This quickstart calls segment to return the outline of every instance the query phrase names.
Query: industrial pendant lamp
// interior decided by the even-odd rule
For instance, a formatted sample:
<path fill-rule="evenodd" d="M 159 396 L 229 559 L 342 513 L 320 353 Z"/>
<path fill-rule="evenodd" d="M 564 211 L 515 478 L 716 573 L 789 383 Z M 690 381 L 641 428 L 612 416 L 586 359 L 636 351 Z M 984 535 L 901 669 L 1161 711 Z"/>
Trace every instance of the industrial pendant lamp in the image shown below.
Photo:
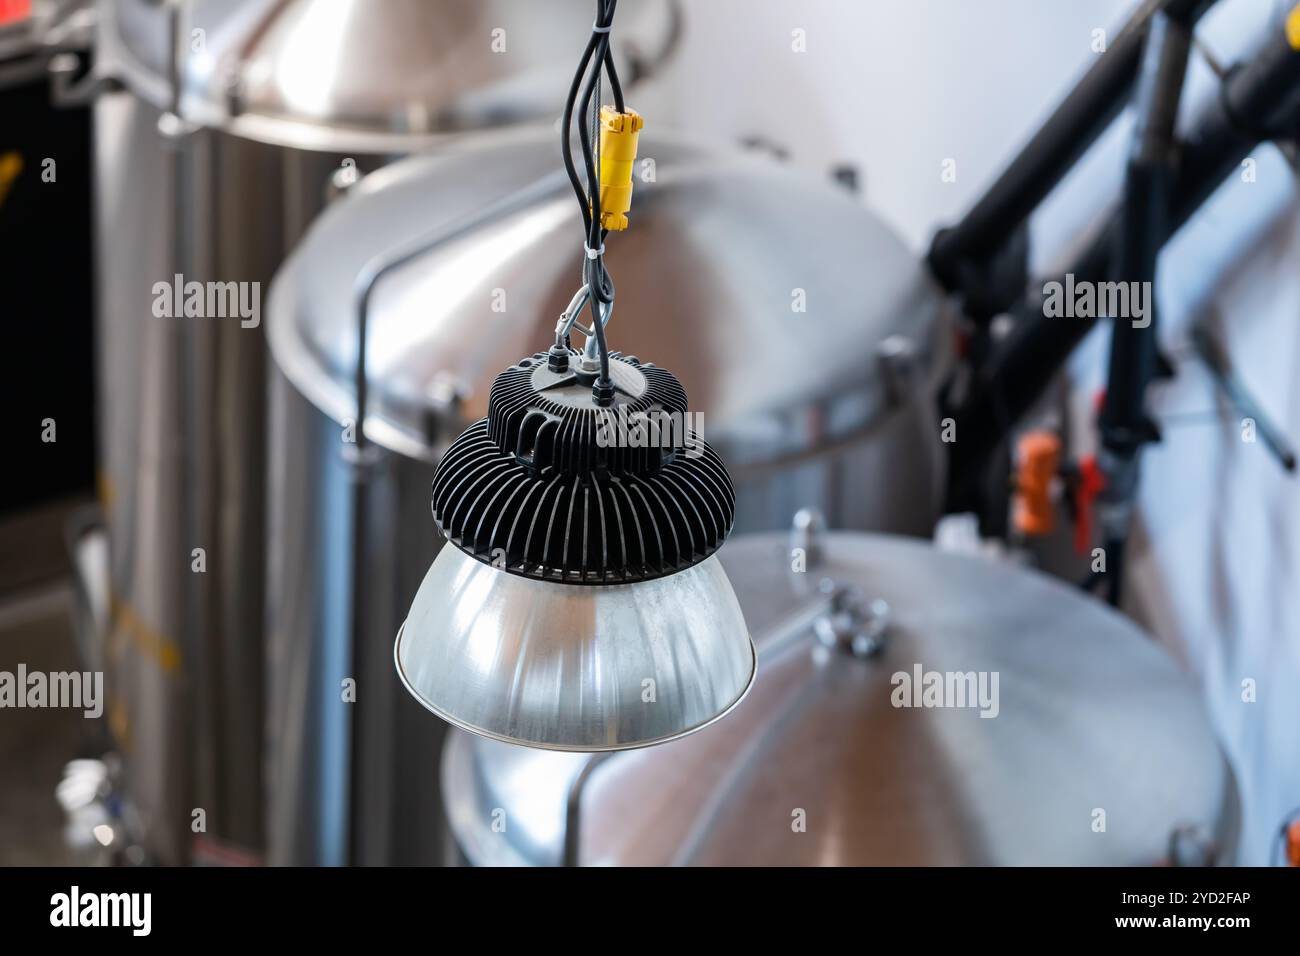
<path fill-rule="evenodd" d="M 626 229 L 640 116 L 625 108 L 608 46 L 616 0 L 598 0 L 596 23 L 569 93 L 561 137 L 562 154 L 584 218 L 584 283 L 561 317 L 550 349 L 522 359 L 499 375 L 490 389 L 488 416 L 465 431 L 448 449 L 434 475 L 431 510 L 447 542 L 425 576 L 395 643 L 395 665 L 405 686 L 428 710 L 464 729 L 508 742 L 556 750 L 605 751 L 659 744 L 704 727 L 734 708 L 753 682 L 756 656 L 737 599 L 715 553 L 732 528 L 736 494 L 717 454 L 688 427 L 686 392 L 671 372 L 608 350 L 604 330 L 613 312 L 614 286 L 602 260 L 607 232 Z M 578 124 L 587 184 L 579 178 L 572 155 L 571 121 L 584 75 L 581 114 L 602 128 L 597 154 L 583 122 Z M 602 67 L 614 93 L 615 106 L 599 106 Z M 581 352 L 569 344 L 574 328 L 587 336 Z M 577 322 L 590 305 L 590 329 Z"/>
<path fill-rule="evenodd" d="M 660 410 L 685 413 L 685 392 L 668 371 L 617 357 L 610 362 L 618 395 L 613 409 L 592 402 L 593 375 L 572 367 L 558 371 L 543 352 L 502 372 L 491 389 L 488 416 L 465 431 L 448 450 L 433 478 L 433 513 L 448 542 L 431 565 L 396 641 L 396 666 L 406 686 L 425 707 L 459 727 L 510 742 L 560 750 L 614 750 L 662 742 L 703 727 L 738 703 L 753 679 L 755 658 L 741 610 L 715 552 L 732 526 L 735 491 L 720 460 L 706 444 L 676 428 L 664 444 L 637 448 L 636 430 Z"/>

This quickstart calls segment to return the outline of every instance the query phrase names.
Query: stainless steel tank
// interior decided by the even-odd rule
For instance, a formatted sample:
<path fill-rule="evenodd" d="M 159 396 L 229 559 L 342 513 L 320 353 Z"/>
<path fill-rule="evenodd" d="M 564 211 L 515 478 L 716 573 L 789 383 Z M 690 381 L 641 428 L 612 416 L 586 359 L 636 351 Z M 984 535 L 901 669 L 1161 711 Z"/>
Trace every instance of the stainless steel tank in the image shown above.
<path fill-rule="evenodd" d="M 443 786 L 451 825 L 468 860 L 479 865 L 1136 865 L 1231 862 L 1240 817 L 1234 779 L 1194 686 L 1162 649 L 1114 611 L 1043 575 L 983 558 L 940 553 L 926 543 L 890 536 L 837 533 L 811 540 L 774 533 L 734 537 L 719 551 L 758 646 L 759 673 L 751 693 L 728 718 L 690 737 L 646 750 L 592 756 L 532 750 L 452 730 L 443 759 Z M 925 691 L 930 674 L 963 676 L 959 696 Z M 791 548 L 815 555 L 803 573 L 791 572 Z"/>
<path fill-rule="evenodd" d="M 444 729 L 403 691 L 392 666 L 392 639 L 440 542 L 430 518 L 430 482 L 438 455 L 462 429 L 485 413 L 488 387 L 497 372 L 550 342 L 556 319 L 578 284 L 580 227 L 552 134 L 416 157 L 373 174 L 320 218 L 275 278 L 268 314 L 272 375 L 268 596 L 271 859 L 275 862 L 427 862 L 446 857 L 435 760 Z M 814 500 L 844 524 L 926 533 L 937 513 L 940 471 L 932 386 L 945 367 L 947 335 L 939 316 L 939 295 L 896 235 L 850 196 L 825 182 L 752 156 L 706 150 L 648 130 L 641 136 L 641 165 L 630 230 L 609 239 L 607 261 L 619 292 L 610 334 L 616 348 L 673 369 L 703 416 L 702 435 L 724 454 L 738 489 L 738 526 L 745 528 L 784 526 L 798 503 Z M 368 404 L 363 428 L 376 454 L 359 460 L 354 450 L 360 303 L 366 314 Z M 355 561 L 374 586 L 350 593 Z M 341 701 L 340 687 L 355 679 L 355 703 Z M 349 620 L 355 602 L 364 622 L 355 635 Z"/>
<path fill-rule="evenodd" d="M 198 856 L 219 861 L 254 860 L 263 843 L 262 704 L 266 357 L 260 305 L 271 274 L 338 184 L 400 155 L 437 146 L 454 136 L 554 114 L 590 15 L 590 3 L 535 4 L 409 0 L 364 3 L 341 0 L 120 0 L 99 3 L 98 53 L 92 75 L 64 96 L 95 96 L 102 493 L 112 543 L 111 722 L 126 755 L 132 794 L 148 825 L 151 852 L 166 863 Z M 655 36 L 629 19 L 620 32 L 652 51 Z M 199 315 L 183 314 L 188 282 L 203 283 Z"/>

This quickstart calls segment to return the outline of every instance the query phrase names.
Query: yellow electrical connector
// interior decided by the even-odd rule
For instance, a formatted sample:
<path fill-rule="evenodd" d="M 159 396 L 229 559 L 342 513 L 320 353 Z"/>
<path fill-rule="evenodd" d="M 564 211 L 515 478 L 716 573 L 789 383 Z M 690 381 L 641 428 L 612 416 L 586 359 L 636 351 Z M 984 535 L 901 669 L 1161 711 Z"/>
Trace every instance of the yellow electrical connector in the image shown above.
<path fill-rule="evenodd" d="M 1286 32 L 1289 43 L 1293 49 L 1300 50 L 1300 4 L 1297 4 L 1291 11 L 1286 22 Z"/>
<path fill-rule="evenodd" d="M 601 108 L 600 161 L 600 199 L 602 228 L 613 231 L 625 230 L 628 225 L 627 213 L 630 208 L 633 186 L 632 180 L 639 135 L 644 123 L 642 116 L 631 109 L 621 113 L 607 104 Z"/>

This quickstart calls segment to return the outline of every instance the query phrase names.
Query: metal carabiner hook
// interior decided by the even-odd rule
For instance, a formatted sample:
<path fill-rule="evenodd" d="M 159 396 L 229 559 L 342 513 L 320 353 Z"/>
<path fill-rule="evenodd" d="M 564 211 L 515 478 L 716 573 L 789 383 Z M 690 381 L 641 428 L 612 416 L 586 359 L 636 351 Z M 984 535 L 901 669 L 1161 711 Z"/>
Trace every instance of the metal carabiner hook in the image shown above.
<path fill-rule="evenodd" d="M 597 358 L 595 332 L 594 328 L 588 328 L 576 320 L 588 303 L 591 297 L 590 285 L 584 284 L 575 294 L 557 322 L 555 333 L 555 345 L 562 348 L 565 337 L 575 328 L 585 336 L 584 357 Z M 613 305 L 612 301 L 608 303 L 601 303 L 598 311 L 602 329 L 607 326 L 612 316 Z"/>

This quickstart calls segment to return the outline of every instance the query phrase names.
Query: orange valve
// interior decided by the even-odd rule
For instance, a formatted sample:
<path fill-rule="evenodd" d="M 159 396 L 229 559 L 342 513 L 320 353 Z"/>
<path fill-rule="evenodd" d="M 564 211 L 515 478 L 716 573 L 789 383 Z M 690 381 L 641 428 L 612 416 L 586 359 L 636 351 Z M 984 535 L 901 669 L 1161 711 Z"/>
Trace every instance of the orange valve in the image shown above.
<path fill-rule="evenodd" d="M 1054 432 L 1042 430 L 1026 432 L 1017 441 L 1018 461 L 1015 490 L 1014 525 L 1024 535 L 1046 535 L 1054 529 L 1054 510 L 1051 498 L 1051 485 L 1059 470 L 1061 454 L 1061 440 Z"/>

